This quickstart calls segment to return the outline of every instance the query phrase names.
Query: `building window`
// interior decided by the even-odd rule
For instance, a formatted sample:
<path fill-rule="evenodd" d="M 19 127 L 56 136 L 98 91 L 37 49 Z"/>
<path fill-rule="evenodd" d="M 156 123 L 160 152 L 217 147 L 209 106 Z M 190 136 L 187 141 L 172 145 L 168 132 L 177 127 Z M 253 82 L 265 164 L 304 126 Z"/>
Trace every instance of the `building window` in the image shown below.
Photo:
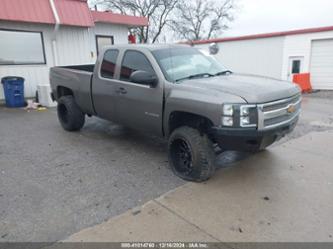
<path fill-rule="evenodd" d="M 127 51 L 124 56 L 121 69 L 121 73 L 120 80 L 126 81 L 130 81 L 130 77 L 133 72 L 140 70 L 148 72 L 154 75 L 155 75 L 155 73 L 153 69 L 151 64 L 145 55 L 140 52 L 134 51 Z"/>
<path fill-rule="evenodd" d="M 114 40 L 113 36 L 106 36 L 100 35 L 96 35 L 96 44 L 97 54 L 99 54 L 105 46 L 110 46 L 114 44 Z"/>
<path fill-rule="evenodd" d="M 299 74 L 301 71 L 301 60 L 293 60 L 292 63 L 292 74 Z"/>
<path fill-rule="evenodd" d="M 119 52 L 118 50 L 109 50 L 105 53 L 101 67 L 101 76 L 107 78 L 111 78 L 111 80 L 114 76 L 116 65 L 116 63 Z"/>
<path fill-rule="evenodd" d="M 44 47 L 43 36 L 41 32 L 16 31 L 12 30 L 0 30 L 0 65 L 23 65 L 46 64 L 46 61 Z"/>

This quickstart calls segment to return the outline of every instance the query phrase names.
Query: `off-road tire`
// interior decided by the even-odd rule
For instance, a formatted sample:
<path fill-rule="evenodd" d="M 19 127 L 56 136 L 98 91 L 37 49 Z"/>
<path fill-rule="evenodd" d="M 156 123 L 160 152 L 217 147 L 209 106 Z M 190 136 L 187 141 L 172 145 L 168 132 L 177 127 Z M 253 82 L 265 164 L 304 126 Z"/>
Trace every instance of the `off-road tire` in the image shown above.
<path fill-rule="evenodd" d="M 168 145 L 169 163 L 171 168 L 176 175 L 185 180 L 189 181 L 202 182 L 207 180 L 214 174 L 216 169 L 215 164 L 216 157 L 212 141 L 208 137 L 206 134 L 202 134 L 197 130 L 191 127 L 183 126 L 184 127 L 177 128 L 171 135 L 169 139 Z M 179 166 L 178 162 L 180 162 L 181 166 L 185 163 L 179 158 L 181 157 L 178 152 L 182 150 L 177 149 L 179 143 L 183 144 L 183 140 L 188 146 L 191 152 L 192 157 L 189 172 L 184 172 L 183 168 Z"/>
<path fill-rule="evenodd" d="M 78 105 L 77 105 L 73 96 L 62 96 L 58 101 L 57 112 L 59 121 L 64 129 L 67 131 L 79 131 L 84 126 L 85 120 L 85 115 L 81 110 Z"/>

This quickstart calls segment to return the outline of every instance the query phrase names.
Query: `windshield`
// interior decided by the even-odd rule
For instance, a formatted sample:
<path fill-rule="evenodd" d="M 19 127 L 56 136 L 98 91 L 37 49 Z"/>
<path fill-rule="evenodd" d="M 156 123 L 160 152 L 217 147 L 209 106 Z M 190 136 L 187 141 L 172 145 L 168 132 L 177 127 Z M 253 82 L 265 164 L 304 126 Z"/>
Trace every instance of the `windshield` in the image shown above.
<path fill-rule="evenodd" d="M 180 81 L 184 79 L 189 79 L 201 77 L 208 77 L 220 75 L 224 72 L 230 72 L 212 56 L 206 55 L 202 53 L 197 49 L 190 47 L 183 47 L 181 48 L 174 48 L 157 50 L 152 52 L 155 58 L 159 64 L 167 80 L 173 82 Z"/>

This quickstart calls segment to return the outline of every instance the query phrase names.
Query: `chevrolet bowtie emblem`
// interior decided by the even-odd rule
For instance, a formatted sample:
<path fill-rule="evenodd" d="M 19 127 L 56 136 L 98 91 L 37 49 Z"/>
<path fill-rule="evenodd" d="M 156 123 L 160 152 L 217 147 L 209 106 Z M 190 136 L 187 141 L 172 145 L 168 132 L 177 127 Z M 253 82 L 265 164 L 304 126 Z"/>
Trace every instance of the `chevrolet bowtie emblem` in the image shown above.
<path fill-rule="evenodd" d="M 291 114 L 295 112 L 296 111 L 296 107 L 294 105 L 290 105 L 287 110 L 288 113 Z"/>

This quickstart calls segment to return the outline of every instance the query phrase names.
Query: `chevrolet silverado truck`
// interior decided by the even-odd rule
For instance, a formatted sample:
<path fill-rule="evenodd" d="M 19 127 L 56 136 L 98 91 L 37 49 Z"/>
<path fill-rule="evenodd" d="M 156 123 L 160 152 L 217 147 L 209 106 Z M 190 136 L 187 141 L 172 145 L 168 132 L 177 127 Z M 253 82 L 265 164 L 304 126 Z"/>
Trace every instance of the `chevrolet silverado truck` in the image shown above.
<path fill-rule="evenodd" d="M 294 129 L 301 111 L 301 90 L 293 83 L 265 77 L 237 74 L 230 71 L 211 56 L 205 55 L 195 48 L 187 45 L 124 45 L 105 48 L 100 54 L 95 65 L 86 65 L 54 67 L 50 71 L 50 79 L 52 90 L 52 98 L 58 102 L 57 111 L 59 120 L 63 128 L 68 131 L 79 131 L 84 125 L 86 116 L 96 116 L 147 133 L 165 138 L 168 142 L 168 151 L 170 167 L 177 176 L 190 181 L 205 181 L 215 173 L 215 159 L 218 151 L 234 150 L 256 152 L 264 149 Z"/>

